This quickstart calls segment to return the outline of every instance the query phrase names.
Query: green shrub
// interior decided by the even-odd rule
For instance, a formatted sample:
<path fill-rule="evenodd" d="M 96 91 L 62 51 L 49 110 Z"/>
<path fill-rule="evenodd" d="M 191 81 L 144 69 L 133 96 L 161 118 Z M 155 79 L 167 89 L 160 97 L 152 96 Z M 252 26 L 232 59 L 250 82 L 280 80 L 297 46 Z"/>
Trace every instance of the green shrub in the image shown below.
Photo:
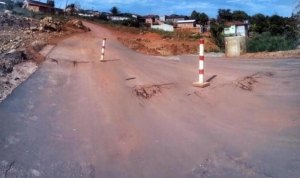
<path fill-rule="evenodd" d="M 210 30 L 212 38 L 217 46 L 222 50 L 225 49 L 225 43 L 223 31 L 224 31 L 224 26 L 220 24 L 212 23 L 211 24 L 211 28 Z"/>
<path fill-rule="evenodd" d="M 252 38 L 247 41 L 247 51 L 250 52 L 261 52 L 266 51 L 270 52 L 277 51 L 291 50 L 296 48 L 297 44 L 297 41 L 294 39 L 289 39 L 284 36 L 272 36 L 271 33 L 267 32 L 264 32 L 264 33 L 256 35 Z"/>

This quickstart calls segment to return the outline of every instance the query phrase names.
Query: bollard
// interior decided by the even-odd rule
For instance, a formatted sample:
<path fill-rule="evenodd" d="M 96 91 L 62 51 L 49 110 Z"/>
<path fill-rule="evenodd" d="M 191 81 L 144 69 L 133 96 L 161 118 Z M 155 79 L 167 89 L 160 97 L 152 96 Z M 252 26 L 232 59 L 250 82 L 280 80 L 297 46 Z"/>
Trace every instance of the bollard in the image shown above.
<path fill-rule="evenodd" d="M 106 38 L 104 38 L 103 41 L 101 54 L 101 58 L 100 61 L 104 61 L 105 49 L 106 42 Z"/>
<path fill-rule="evenodd" d="M 200 40 L 199 51 L 199 78 L 198 82 L 194 82 L 192 86 L 199 87 L 203 88 L 208 86 L 211 84 L 208 82 L 204 82 L 204 40 L 202 39 Z"/>

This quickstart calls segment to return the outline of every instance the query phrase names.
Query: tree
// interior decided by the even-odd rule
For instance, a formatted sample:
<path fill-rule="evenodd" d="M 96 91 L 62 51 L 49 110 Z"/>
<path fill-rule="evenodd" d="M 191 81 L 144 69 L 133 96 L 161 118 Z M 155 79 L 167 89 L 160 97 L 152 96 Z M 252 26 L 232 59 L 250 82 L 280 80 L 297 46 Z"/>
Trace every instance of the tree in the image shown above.
<path fill-rule="evenodd" d="M 244 21 L 249 19 L 249 17 L 247 13 L 243 11 L 237 10 L 238 11 L 233 11 L 232 14 L 232 19 L 235 21 Z"/>
<path fill-rule="evenodd" d="M 113 15 L 117 15 L 121 13 L 120 12 L 119 9 L 115 6 L 113 7 L 112 7 L 110 11 Z"/>
<path fill-rule="evenodd" d="M 268 17 L 265 16 L 265 15 L 258 13 L 260 14 L 256 14 L 254 15 L 250 18 L 251 30 L 251 31 L 255 32 L 260 33 L 267 31 L 268 31 L 269 26 L 268 21 Z"/>
<path fill-rule="evenodd" d="M 73 3 L 71 4 L 70 4 L 66 6 L 66 10 L 70 15 L 74 15 L 77 10 L 75 7 L 75 4 Z"/>
<path fill-rule="evenodd" d="M 74 2 L 75 9 L 79 11 L 81 8 L 80 2 L 77 0 Z"/>
<path fill-rule="evenodd" d="M 191 15 L 191 19 L 196 20 L 197 21 L 199 17 L 199 13 L 198 12 L 194 10 L 195 11 L 192 11 Z"/>
<path fill-rule="evenodd" d="M 300 0 L 297 1 L 299 2 L 297 2 L 293 11 L 293 17 L 298 20 L 299 25 L 300 23 Z"/>
<path fill-rule="evenodd" d="M 269 31 L 270 31 L 272 35 L 282 35 L 284 33 L 284 29 L 286 25 L 285 26 L 285 21 L 283 17 L 276 15 L 274 15 L 269 18 L 269 22 L 270 26 L 269 27 Z"/>
<path fill-rule="evenodd" d="M 47 4 L 51 6 L 51 7 L 55 7 L 55 3 L 54 0 L 47 0 Z"/>
<path fill-rule="evenodd" d="M 232 14 L 230 9 L 220 9 L 218 10 L 218 14 L 217 18 L 218 22 L 223 23 L 227 21 L 231 21 L 232 19 Z"/>
<path fill-rule="evenodd" d="M 201 24 L 202 25 L 206 25 L 209 20 L 209 16 L 208 18 L 207 14 L 203 13 L 200 13 L 194 10 L 191 15 L 191 19 L 196 20 L 196 22 Z"/>
<path fill-rule="evenodd" d="M 221 49 L 224 49 L 225 47 L 224 37 L 223 33 L 224 29 L 224 26 L 213 22 L 213 23 L 210 24 L 211 26 L 210 30 L 212 38 L 217 46 Z"/>
<path fill-rule="evenodd" d="M 208 15 L 204 13 L 200 13 L 199 16 L 199 21 L 201 25 L 206 25 L 209 20 L 209 19 Z"/>

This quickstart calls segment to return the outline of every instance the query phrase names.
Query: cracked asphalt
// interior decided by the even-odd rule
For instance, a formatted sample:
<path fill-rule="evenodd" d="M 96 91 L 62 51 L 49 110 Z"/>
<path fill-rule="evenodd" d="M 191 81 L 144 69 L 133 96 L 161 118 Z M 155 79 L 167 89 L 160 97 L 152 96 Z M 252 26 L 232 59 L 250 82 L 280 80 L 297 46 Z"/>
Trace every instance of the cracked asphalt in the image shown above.
<path fill-rule="evenodd" d="M 206 78 L 217 75 L 211 82 L 211 87 L 200 89 L 191 86 L 197 79 L 197 56 L 189 55 L 164 58 L 139 54 L 123 46 L 105 29 L 96 25 L 85 23 L 93 31 L 71 37 L 61 42 L 52 50 L 47 59 L 33 75 L 16 89 L 0 106 L 0 177 L 7 178 L 19 177 L 24 178 L 38 177 L 49 178 L 100 178 L 104 177 L 111 178 L 155 178 L 241 178 L 300 178 L 300 59 L 266 59 L 262 60 L 207 58 L 205 62 Z M 169 87 L 164 87 L 146 99 L 135 94 L 134 87 L 139 86 L 158 86 L 172 83 Z M 105 36 L 107 39 L 106 62 L 99 62 L 102 40 Z M 252 90 L 245 90 L 248 86 Z"/>

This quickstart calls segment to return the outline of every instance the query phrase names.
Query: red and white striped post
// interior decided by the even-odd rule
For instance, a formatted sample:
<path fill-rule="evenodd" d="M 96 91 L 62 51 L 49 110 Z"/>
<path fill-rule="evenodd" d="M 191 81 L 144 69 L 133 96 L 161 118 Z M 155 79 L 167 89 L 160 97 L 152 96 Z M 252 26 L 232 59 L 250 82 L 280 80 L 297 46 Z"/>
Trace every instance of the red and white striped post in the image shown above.
<path fill-rule="evenodd" d="M 106 42 L 106 38 L 104 38 L 103 41 L 102 46 L 101 57 L 100 61 L 104 61 L 105 49 Z"/>
<path fill-rule="evenodd" d="M 199 51 L 199 78 L 198 82 L 194 82 L 193 85 L 193 86 L 197 87 L 201 87 L 201 88 L 209 86 L 211 84 L 208 82 L 204 82 L 204 57 L 205 59 L 204 54 L 204 39 L 202 39 L 200 40 Z"/>

